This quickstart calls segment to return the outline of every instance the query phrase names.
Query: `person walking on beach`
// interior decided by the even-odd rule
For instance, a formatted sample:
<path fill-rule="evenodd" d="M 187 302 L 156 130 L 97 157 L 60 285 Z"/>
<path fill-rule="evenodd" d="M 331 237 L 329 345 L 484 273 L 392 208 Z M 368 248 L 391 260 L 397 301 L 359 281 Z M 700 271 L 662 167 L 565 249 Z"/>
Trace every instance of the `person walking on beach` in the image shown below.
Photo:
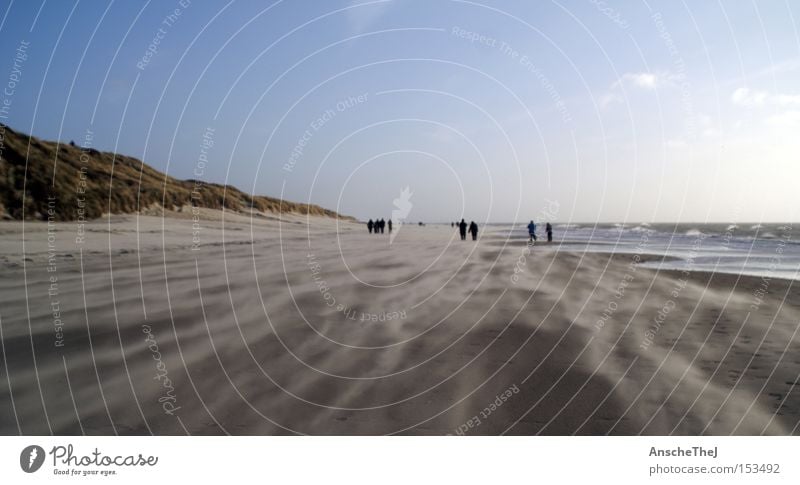
<path fill-rule="evenodd" d="M 392 222 L 391 218 L 388 222 L 388 231 L 391 235 L 392 229 Z"/>
<path fill-rule="evenodd" d="M 547 240 L 548 242 L 552 242 L 552 233 L 553 231 L 551 223 L 547 222 L 549 223 L 546 223 L 546 228 Z"/>
<path fill-rule="evenodd" d="M 469 231 L 472 237 L 473 241 L 477 240 L 478 227 L 476 223 L 472 220 L 469 227 Z"/>
<path fill-rule="evenodd" d="M 370 234 L 373 232 L 373 223 L 372 219 L 369 219 L 368 224 L 367 222 L 367 227 Z"/>
<path fill-rule="evenodd" d="M 384 219 L 381 219 L 380 222 L 380 233 L 383 234 L 384 232 L 385 227 L 386 223 Z"/>
<path fill-rule="evenodd" d="M 466 240 L 466 237 L 467 225 L 463 218 L 462 218 L 461 222 L 458 224 L 461 240 Z"/>
<path fill-rule="evenodd" d="M 536 225 L 533 220 L 531 220 L 527 227 L 528 228 L 529 236 L 530 237 L 529 242 L 535 241 L 537 240 L 536 233 Z"/>

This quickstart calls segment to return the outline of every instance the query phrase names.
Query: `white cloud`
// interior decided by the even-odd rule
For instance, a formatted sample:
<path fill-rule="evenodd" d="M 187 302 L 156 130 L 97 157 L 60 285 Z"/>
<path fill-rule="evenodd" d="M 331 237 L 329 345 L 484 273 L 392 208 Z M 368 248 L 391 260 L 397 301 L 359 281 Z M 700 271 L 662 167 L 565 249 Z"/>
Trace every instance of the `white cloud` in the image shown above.
<path fill-rule="evenodd" d="M 605 94 L 599 97 L 599 104 L 602 109 L 612 104 L 624 101 L 624 98 L 620 92 L 624 87 L 628 86 L 645 90 L 652 90 L 664 86 L 675 86 L 678 77 L 667 71 L 654 73 L 652 72 L 626 72 L 610 86 L 609 91 Z"/>
<path fill-rule="evenodd" d="M 637 72 L 639 73 L 630 72 L 622 75 L 616 82 L 612 84 L 612 89 L 620 86 L 624 84 L 630 84 L 640 88 L 652 89 L 661 84 L 659 75 L 647 72 Z"/>
<path fill-rule="evenodd" d="M 776 103 L 783 106 L 790 105 L 800 105 L 800 95 L 790 95 L 780 94 L 776 96 L 775 95 L 774 99 Z"/>
<path fill-rule="evenodd" d="M 800 111 L 794 110 L 789 110 L 769 117 L 766 122 L 771 125 L 779 127 L 783 127 L 794 128 L 800 126 Z"/>
<path fill-rule="evenodd" d="M 763 106 L 767 99 L 767 93 L 762 91 L 753 91 L 748 88 L 741 87 L 734 91 L 731 97 L 732 102 L 737 105 L 748 107 Z"/>
<path fill-rule="evenodd" d="M 621 102 L 623 101 L 623 98 L 619 95 L 615 93 L 609 93 L 604 95 L 599 98 L 599 104 L 602 109 L 614 103 Z"/>
<path fill-rule="evenodd" d="M 772 64 L 756 72 L 752 77 L 763 77 L 767 76 L 772 77 L 779 74 L 800 70 L 800 59 L 793 58 L 780 61 Z"/>
<path fill-rule="evenodd" d="M 722 130 L 716 125 L 714 121 L 709 115 L 702 113 L 698 112 L 696 116 L 697 124 L 701 134 L 705 137 L 718 137 L 723 135 Z"/>
<path fill-rule="evenodd" d="M 752 90 L 745 87 L 740 87 L 734 91 L 731 97 L 731 101 L 736 105 L 742 106 L 750 108 L 759 107 L 769 104 L 784 106 L 800 105 L 800 95 L 794 95 L 780 94 L 772 95 L 765 91 Z"/>
<path fill-rule="evenodd" d="M 628 76 L 636 86 L 647 88 L 655 88 L 657 83 L 657 78 L 655 74 L 649 73 L 637 73 L 633 74 L 629 74 Z"/>

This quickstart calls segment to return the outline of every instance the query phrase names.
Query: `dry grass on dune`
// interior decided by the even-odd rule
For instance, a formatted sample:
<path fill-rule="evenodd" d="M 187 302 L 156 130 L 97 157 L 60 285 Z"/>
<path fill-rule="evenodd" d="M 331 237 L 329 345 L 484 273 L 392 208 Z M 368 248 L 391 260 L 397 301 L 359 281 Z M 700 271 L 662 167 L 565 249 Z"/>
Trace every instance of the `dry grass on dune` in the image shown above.
<path fill-rule="evenodd" d="M 316 205 L 297 203 L 265 196 L 251 196 L 232 186 L 178 179 L 169 176 L 132 157 L 43 140 L 14 131 L 9 127 L 0 125 L 2 132 L 2 156 L 0 160 L 0 216 L 13 219 L 48 219 L 48 209 L 55 208 L 50 215 L 56 220 L 94 219 L 106 213 L 119 214 L 132 213 L 157 209 L 177 210 L 188 205 L 220 210 L 307 214 L 352 219 Z"/>

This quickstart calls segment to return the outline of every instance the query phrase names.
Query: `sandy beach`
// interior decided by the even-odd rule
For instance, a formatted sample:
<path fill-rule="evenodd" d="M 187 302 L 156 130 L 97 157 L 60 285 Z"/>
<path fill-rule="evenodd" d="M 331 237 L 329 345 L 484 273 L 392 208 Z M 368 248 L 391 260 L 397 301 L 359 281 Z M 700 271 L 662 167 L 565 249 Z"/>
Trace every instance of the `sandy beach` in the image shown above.
<path fill-rule="evenodd" d="M 0 222 L 0 328 L 2 340 L 0 383 L 0 434 L 371 434 L 634 434 L 797 434 L 800 420 L 800 344 L 800 298 L 789 280 L 647 269 L 636 263 L 653 258 L 645 255 L 588 253 L 569 241 L 527 246 L 526 241 L 481 230 L 479 241 L 460 241 L 456 231 L 445 225 L 402 226 L 393 236 L 368 234 L 363 224 L 290 214 L 253 217 L 204 209 L 197 222 L 188 213 L 172 212 L 168 217 L 117 215 L 85 223 Z"/>

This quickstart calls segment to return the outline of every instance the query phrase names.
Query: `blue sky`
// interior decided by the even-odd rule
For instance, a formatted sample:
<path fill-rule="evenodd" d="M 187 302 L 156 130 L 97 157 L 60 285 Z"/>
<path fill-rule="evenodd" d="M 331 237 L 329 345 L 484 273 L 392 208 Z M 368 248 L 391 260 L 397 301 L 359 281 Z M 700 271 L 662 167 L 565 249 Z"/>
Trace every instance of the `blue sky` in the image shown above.
<path fill-rule="evenodd" d="M 44 138 L 81 142 L 91 129 L 95 147 L 135 156 L 173 176 L 229 183 L 249 192 L 320 204 L 362 218 L 387 217 L 403 187 L 412 191 L 410 220 L 447 221 L 460 217 L 491 222 L 550 218 L 559 221 L 797 221 L 798 137 L 800 119 L 800 41 L 794 19 L 800 19 L 800 5 L 784 1 L 734 2 L 614 1 L 451 1 L 447 0 L 230 2 L 170 1 L 16 1 L 2 5 L 0 79 L 4 84 L 14 71 L 15 54 L 21 42 L 29 42 L 19 81 L 10 97 L 8 125 Z M 204 136 L 210 128 L 213 132 L 208 164 L 197 164 Z M 155 39 L 148 62 L 141 63 Z"/>

